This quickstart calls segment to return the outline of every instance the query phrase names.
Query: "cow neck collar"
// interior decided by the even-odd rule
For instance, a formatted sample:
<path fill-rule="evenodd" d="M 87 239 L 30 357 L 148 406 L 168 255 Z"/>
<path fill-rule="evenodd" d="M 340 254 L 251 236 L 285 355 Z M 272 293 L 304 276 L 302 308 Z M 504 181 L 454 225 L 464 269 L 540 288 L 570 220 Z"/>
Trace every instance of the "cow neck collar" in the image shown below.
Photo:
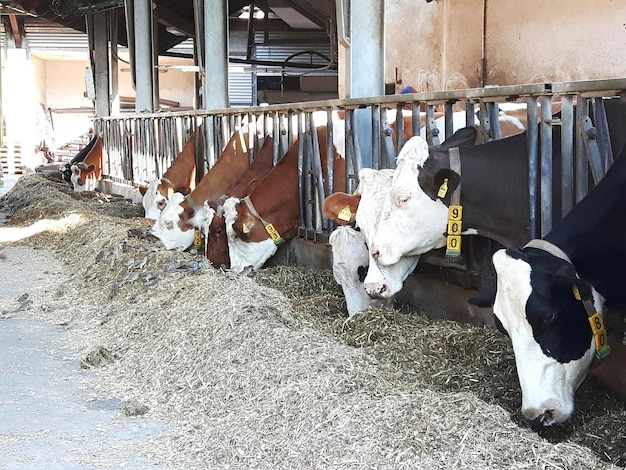
<path fill-rule="evenodd" d="M 552 243 L 547 241 L 543 239 L 533 239 L 526 244 L 523 248 L 536 248 L 548 253 L 569 263 L 569 264 L 573 264 L 570 259 L 568 255 L 560 248 Z"/>
<path fill-rule="evenodd" d="M 254 206 L 249 196 L 245 196 L 242 200 L 246 205 L 251 214 L 256 218 L 262 222 L 266 231 L 274 242 L 277 245 L 281 244 L 284 240 L 279 233 L 272 224 L 263 219 Z"/>
<path fill-rule="evenodd" d="M 162 177 L 161 176 L 160 181 L 169 185 L 173 188 L 175 187 L 174 183 L 169 179 L 166 177 Z"/>
<path fill-rule="evenodd" d="M 189 204 L 191 208 L 195 210 L 196 208 L 195 204 L 192 198 L 188 193 L 186 196 L 185 194 L 185 199 Z"/>
<path fill-rule="evenodd" d="M 461 191 L 461 184 L 462 180 L 461 175 L 461 168 L 460 151 L 458 147 L 449 148 L 450 169 L 455 172 L 459 175 L 459 182 L 457 186 L 454 190 L 451 195 L 450 205 L 460 205 Z"/>

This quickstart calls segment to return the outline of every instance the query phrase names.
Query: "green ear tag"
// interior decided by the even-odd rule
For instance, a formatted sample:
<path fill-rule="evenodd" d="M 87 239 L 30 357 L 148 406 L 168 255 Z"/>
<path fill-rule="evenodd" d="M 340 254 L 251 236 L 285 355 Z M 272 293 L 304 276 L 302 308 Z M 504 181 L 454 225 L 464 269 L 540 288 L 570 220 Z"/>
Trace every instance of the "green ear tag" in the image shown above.
<path fill-rule="evenodd" d="M 439 198 L 443 198 L 446 196 L 448 189 L 448 178 L 445 178 L 438 191 L 437 195 Z"/>

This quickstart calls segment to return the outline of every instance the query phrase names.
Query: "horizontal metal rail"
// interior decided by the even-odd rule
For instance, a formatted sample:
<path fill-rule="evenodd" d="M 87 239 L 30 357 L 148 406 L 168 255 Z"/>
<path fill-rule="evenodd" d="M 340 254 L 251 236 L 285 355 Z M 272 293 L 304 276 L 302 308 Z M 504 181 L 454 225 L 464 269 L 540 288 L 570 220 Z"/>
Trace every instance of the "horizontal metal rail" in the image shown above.
<path fill-rule="evenodd" d="M 408 136 L 420 133 L 420 116 L 425 117 L 424 135 L 430 144 L 436 144 L 453 133 L 453 111 L 465 112 L 465 123 L 471 125 L 478 119 L 481 125 L 481 141 L 502 137 L 497 118 L 501 107 L 515 103 L 525 108 L 528 140 L 530 213 L 529 232 L 531 239 L 543 235 L 589 191 L 587 174 L 590 168 L 597 183 L 612 161 L 611 147 L 601 98 L 619 96 L 626 87 L 626 79 L 616 79 L 487 87 L 483 88 L 331 100 L 263 106 L 141 114 L 97 118 L 94 128 L 104 136 L 104 169 L 109 178 L 139 186 L 162 176 L 192 133 L 196 141 L 197 175 L 199 179 L 214 165 L 233 133 L 246 125 L 252 143 L 250 153 L 251 162 L 267 135 L 273 137 L 274 162 L 278 162 L 293 141 L 298 140 L 300 199 L 300 237 L 324 242 L 333 226 L 321 216 L 322 200 L 337 187 L 330 166 L 326 170 L 328 177 L 324 178 L 319 159 L 320 150 L 313 127 L 322 124 L 327 125 L 328 153 L 336 146 L 346 158 L 346 188 L 350 192 L 357 188 L 359 170 L 364 167 L 393 169 L 396 155 Z M 561 127 L 561 169 L 553 168 L 551 146 L 554 125 Z M 561 206 L 553 207 L 552 186 L 556 180 L 561 182 Z M 553 100 L 560 102 L 561 114 L 552 117 Z M 443 124 L 438 124 L 435 112 L 443 113 Z M 410 126 L 406 125 L 402 115 L 410 116 Z M 541 121 L 536 114 L 541 103 Z M 559 178 L 554 178 L 554 171 L 559 171 Z"/>

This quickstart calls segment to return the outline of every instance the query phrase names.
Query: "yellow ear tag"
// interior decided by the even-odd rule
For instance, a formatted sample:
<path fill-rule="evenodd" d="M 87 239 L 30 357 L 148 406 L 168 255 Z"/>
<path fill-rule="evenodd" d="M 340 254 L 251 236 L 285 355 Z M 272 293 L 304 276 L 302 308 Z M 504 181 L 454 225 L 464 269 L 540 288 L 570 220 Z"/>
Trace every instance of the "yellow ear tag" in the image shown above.
<path fill-rule="evenodd" d="M 247 233 L 246 234 L 250 232 L 250 230 L 248 226 L 244 223 L 243 222 L 242 227 L 243 233 Z"/>
<path fill-rule="evenodd" d="M 345 207 L 339 211 L 338 216 L 337 214 L 338 219 L 345 221 L 350 221 L 352 214 L 350 209 L 349 206 Z"/>
<path fill-rule="evenodd" d="M 581 296 L 579 291 L 576 285 L 572 285 L 572 288 L 573 294 L 576 300 L 580 301 L 581 300 Z"/>
<path fill-rule="evenodd" d="M 445 178 L 438 191 L 437 195 L 439 198 L 443 198 L 446 196 L 448 189 L 448 178 Z"/>
<path fill-rule="evenodd" d="M 202 235 L 201 231 L 197 228 L 194 228 L 193 248 L 198 249 L 202 248 Z"/>

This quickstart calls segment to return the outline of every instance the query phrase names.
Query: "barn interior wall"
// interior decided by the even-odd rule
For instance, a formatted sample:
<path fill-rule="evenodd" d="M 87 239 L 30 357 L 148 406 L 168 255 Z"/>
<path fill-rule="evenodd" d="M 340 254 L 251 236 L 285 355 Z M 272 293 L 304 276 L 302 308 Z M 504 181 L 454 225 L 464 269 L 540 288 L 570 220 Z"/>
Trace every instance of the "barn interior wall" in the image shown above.
<path fill-rule="evenodd" d="M 513 85 L 529 83 L 614 78 L 626 76 L 626 3 L 612 0 L 557 0 L 550 2 L 539 0 L 436 0 L 432 2 L 415 2 L 411 0 L 385 1 L 385 83 L 395 85 L 397 91 L 410 84 L 419 91 L 435 91 L 478 87 L 486 85 Z"/>

